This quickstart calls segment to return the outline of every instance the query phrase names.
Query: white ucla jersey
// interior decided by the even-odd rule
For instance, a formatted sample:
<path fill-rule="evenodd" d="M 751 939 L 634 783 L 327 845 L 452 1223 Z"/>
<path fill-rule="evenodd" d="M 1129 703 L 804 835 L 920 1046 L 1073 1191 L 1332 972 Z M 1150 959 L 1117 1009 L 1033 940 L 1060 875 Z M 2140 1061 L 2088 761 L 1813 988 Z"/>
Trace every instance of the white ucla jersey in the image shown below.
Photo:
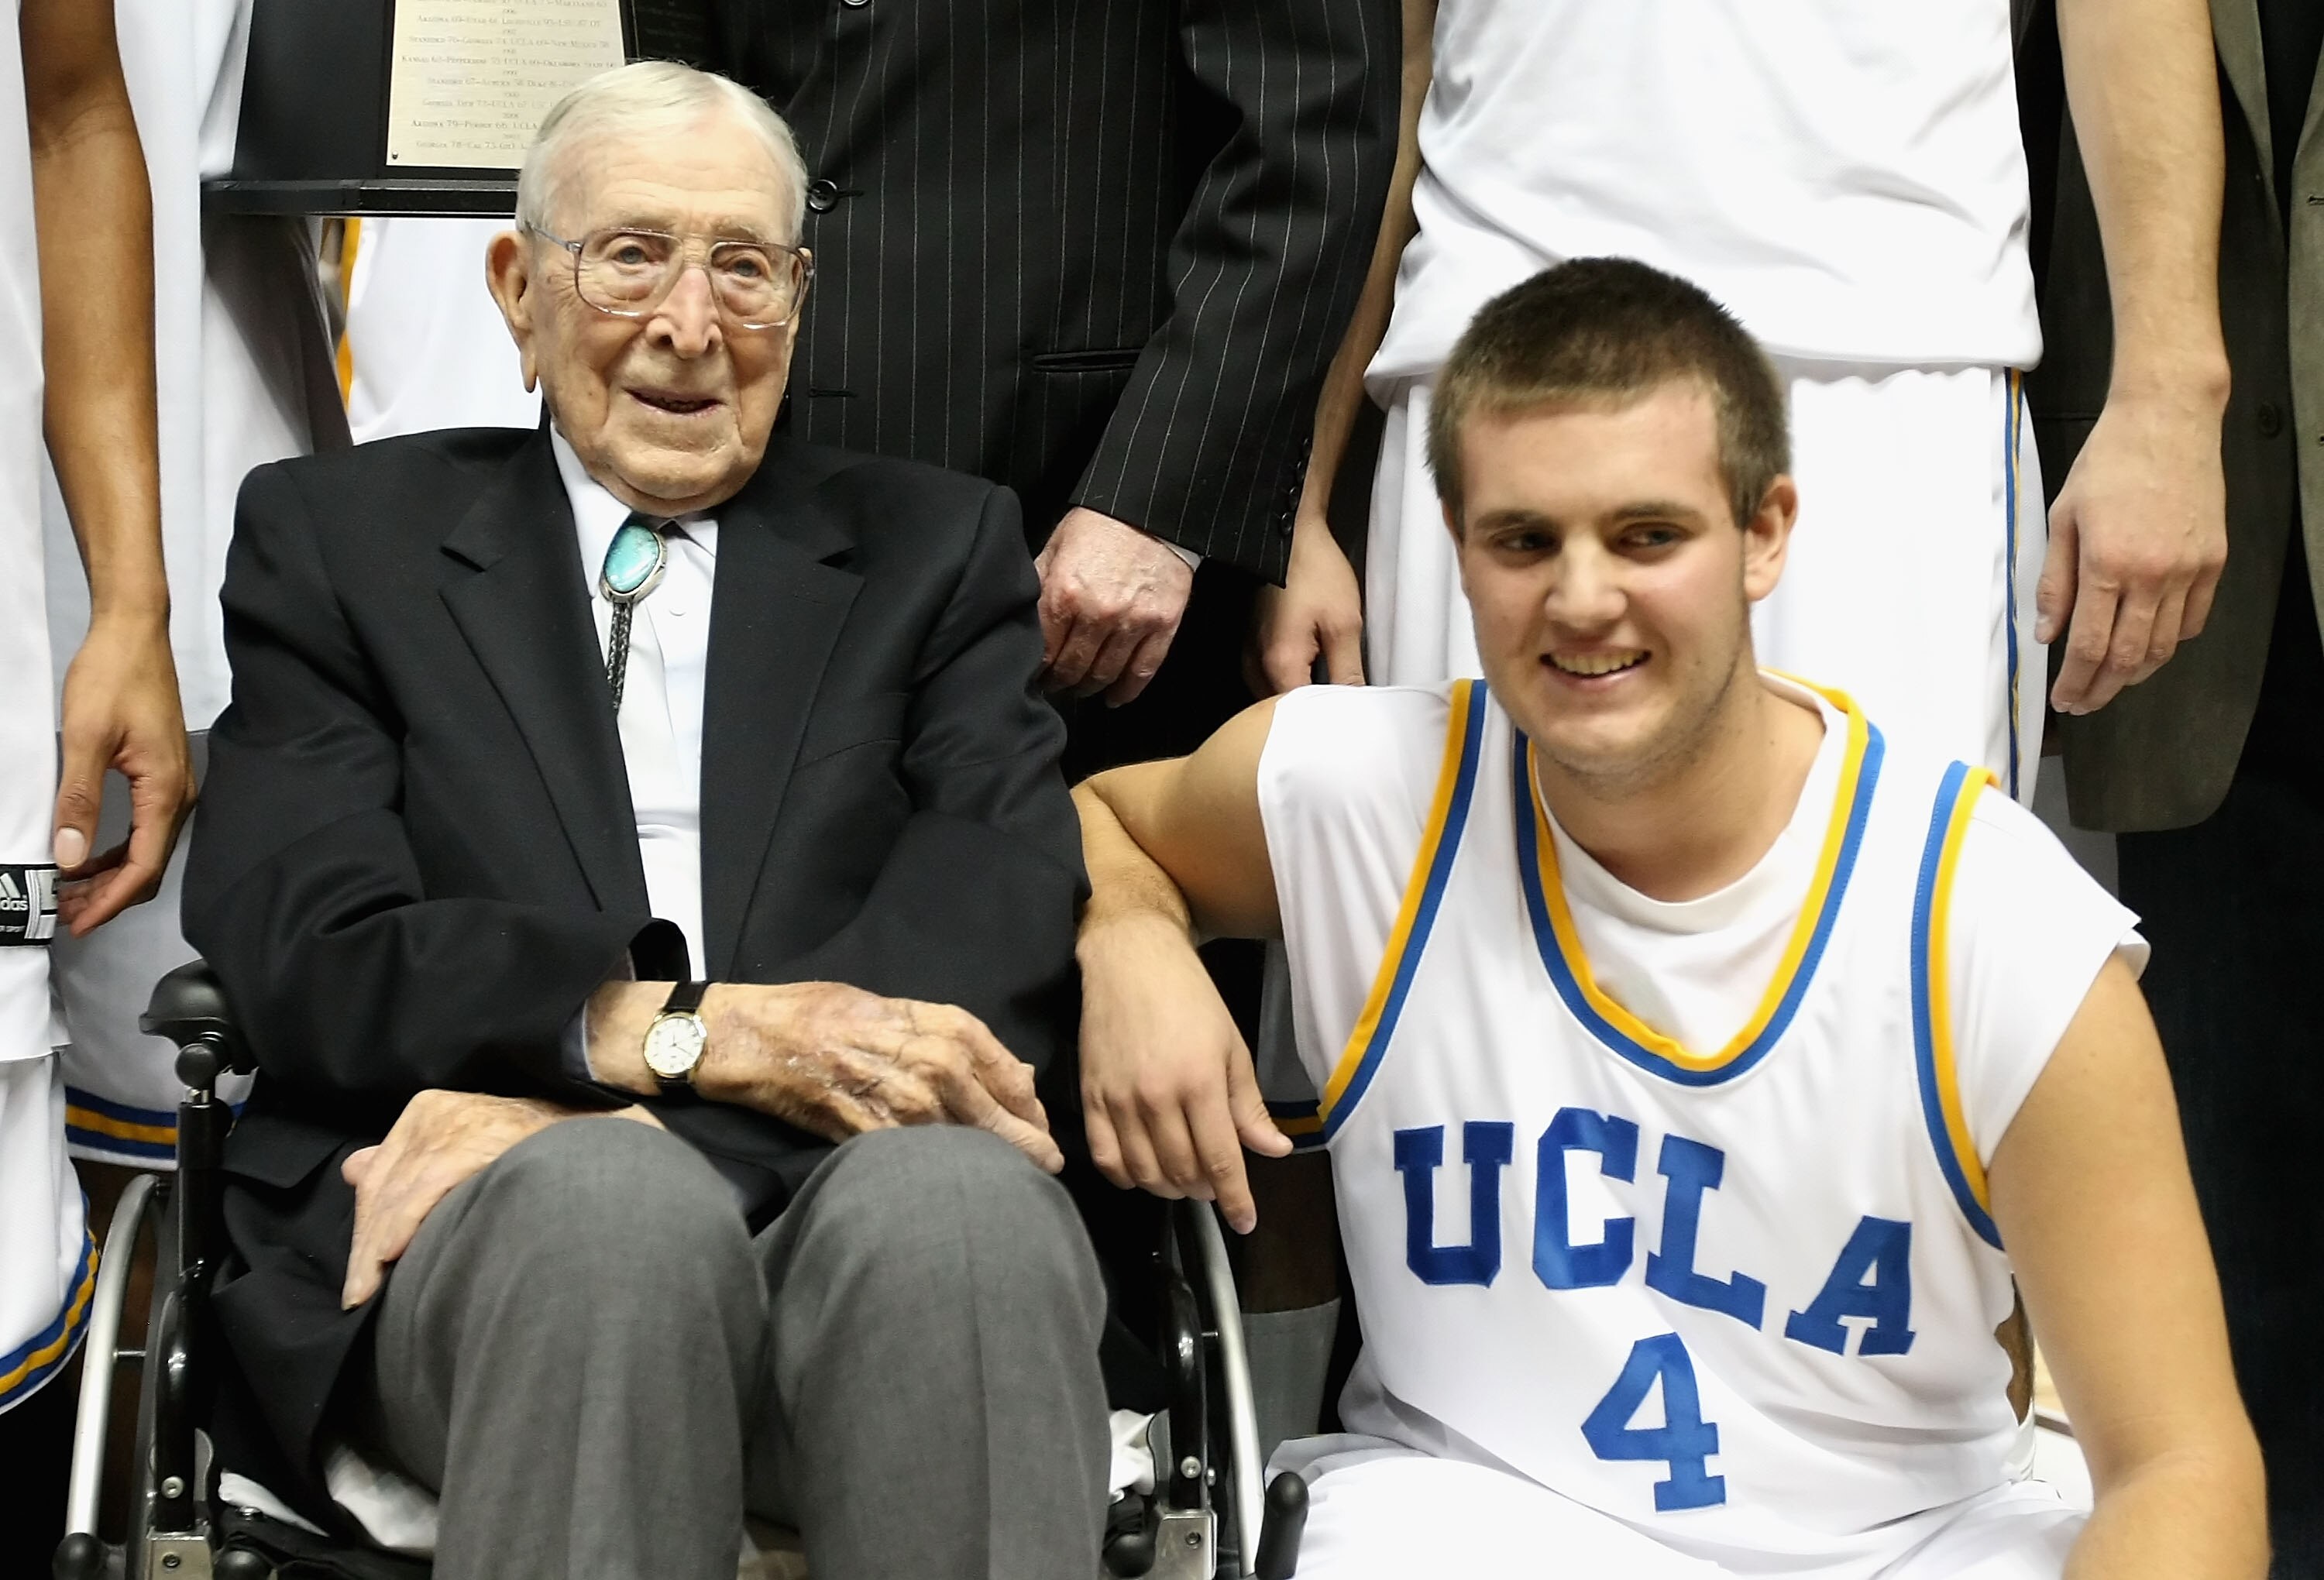
<path fill-rule="evenodd" d="M 1434 793 L 1391 927 L 1312 1126 L 1329 1144 L 1370 1371 L 1388 1396 L 1503 1465 L 1598 1510 L 1683 1540 L 1780 1553 L 1871 1530 L 2000 1484 L 2017 1429 L 1996 1333 L 2014 1295 L 1956 1068 L 1948 919 L 1959 854 L 1988 774 L 1896 751 L 1852 704 L 1834 694 L 1830 728 L 1845 731 L 1828 803 L 1798 813 L 1819 841 L 1813 878 L 1757 1008 L 1722 1047 L 1690 1048 L 1648 1026 L 1600 988 L 1582 947 L 1524 739 L 1479 681 L 1328 704 L 1399 719 L 1406 758 L 1438 744 L 1412 738 L 1416 698 L 1445 721 Z M 1366 865 L 1360 839 L 1323 858 L 1311 837 L 1303 856 L 1276 855 L 1295 976 L 1309 978 L 1308 1014 L 1351 962 L 1325 880 L 1303 881 L 1298 862 Z M 1306 724 L 1305 772 L 1277 767 L 1269 846 L 1302 844 L 1291 823 L 1363 805 L 1363 759 L 1344 718 L 1332 733 Z M 2076 932 L 2099 940 L 2062 994 L 2069 1011 L 2126 929 L 2120 908 L 2080 902 Z M 1377 893 L 1377 873 L 1344 891 Z"/>

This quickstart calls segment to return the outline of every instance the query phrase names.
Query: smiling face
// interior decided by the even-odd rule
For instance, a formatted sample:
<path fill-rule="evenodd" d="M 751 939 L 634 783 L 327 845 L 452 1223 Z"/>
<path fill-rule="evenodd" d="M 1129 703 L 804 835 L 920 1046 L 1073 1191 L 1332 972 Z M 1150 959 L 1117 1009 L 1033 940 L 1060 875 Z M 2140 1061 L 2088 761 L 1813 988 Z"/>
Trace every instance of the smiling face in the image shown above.
<path fill-rule="evenodd" d="M 1695 759 L 1754 674 L 1748 607 L 1775 588 L 1797 503 L 1791 480 L 1779 477 L 1753 519 L 1738 529 L 1721 468 L 1714 400 L 1699 381 L 1669 381 L 1628 401 L 1475 412 L 1460 430 L 1465 521 L 1452 524 L 1486 675 L 1497 697 L 1541 749 L 1545 766 L 1604 791 L 1655 784 Z"/>
<path fill-rule="evenodd" d="M 508 232 L 494 238 L 486 260 L 490 283 L 521 354 L 528 388 L 540 385 L 556 424 L 592 476 L 632 508 L 667 516 L 713 507 L 738 491 L 760 464 L 784 392 L 798 319 L 773 330 L 745 330 L 722 317 L 705 271 L 688 267 L 659 306 L 634 319 L 603 313 L 579 299 L 570 253 L 530 233 Z M 734 118 L 715 112 L 685 125 L 577 139 L 559 161 L 545 228 L 571 240 L 613 225 L 712 237 L 792 243 L 788 217 L 797 198 L 763 140 Z"/>

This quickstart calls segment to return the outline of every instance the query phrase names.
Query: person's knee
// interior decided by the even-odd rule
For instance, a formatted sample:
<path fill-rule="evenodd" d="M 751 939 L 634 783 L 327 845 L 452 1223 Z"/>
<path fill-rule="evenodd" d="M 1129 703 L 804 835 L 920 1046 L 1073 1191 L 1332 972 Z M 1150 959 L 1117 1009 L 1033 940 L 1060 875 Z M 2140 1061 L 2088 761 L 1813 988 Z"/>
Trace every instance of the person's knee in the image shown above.
<path fill-rule="evenodd" d="M 1054 1305 L 1061 1313 L 1086 1312 L 1093 1323 L 1102 1311 L 1102 1287 L 1085 1233 L 1065 1190 L 1011 1146 L 985 1132 L 960 1126 L 920 1126 L 871 1132 L 847 1142 L 834 1161 L 818 1209 L 819 1227 L 835 1229 L 887 1279 L 932 1296 L 964 1279 L 1010 1290 L 1025 1306 Z"/>
<path fill-rule="evenodd" d="M 608 1118 L 567 1121 L 551 1126 L 512 1148 L 486 1171 L 464 1216 L 486 1219 L 491 1266 L 476 1270 L 508 1286 L 554 1301 L 574 1293 L 606 1315 L 637 1304 L 668 1309 L 679 1293 L 731 1297 L 756 1287 L 746 1226 L 724 1182 L 688 1144 L 650 1125 Z"/>

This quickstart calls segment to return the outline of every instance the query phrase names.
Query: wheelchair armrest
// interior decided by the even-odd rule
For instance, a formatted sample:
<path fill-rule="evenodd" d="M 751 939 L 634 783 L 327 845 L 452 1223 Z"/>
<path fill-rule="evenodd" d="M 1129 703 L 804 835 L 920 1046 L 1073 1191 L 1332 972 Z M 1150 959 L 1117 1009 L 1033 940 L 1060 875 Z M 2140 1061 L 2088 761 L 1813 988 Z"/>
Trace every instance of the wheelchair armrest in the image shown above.
<path fill-rule="evenodd" d="M 166 973 L 156 984 L 139 1024 L 144 1033 L 168 1039 L 180 1049 L 179 1076 L 187 1086 L 207 1089 L 226 1070 L 247 1070 L 254 1066 L 234 1025 L 220 983 L 207 963 L 196 959 Z"/>

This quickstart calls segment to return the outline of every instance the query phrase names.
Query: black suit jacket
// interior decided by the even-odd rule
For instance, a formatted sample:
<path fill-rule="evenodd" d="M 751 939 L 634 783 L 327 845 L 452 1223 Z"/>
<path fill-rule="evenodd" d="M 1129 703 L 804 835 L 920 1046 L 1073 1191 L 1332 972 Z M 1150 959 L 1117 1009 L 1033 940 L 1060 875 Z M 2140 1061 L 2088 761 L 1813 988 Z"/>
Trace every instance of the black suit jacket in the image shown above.
<path fill-rule="evenodd" d="M 447 1088 L 610 1102 L 563 1066 L 561 1031 L 634 943 L 672 934 L 650 915 L 624 770 L 570 512 L 545 431 L 465 430 L 393 440 L 258 469 L 244 486 L 223 594 L 234 701 L 217 723 L 184 894 L 185 932 L 217 970 L 261 1069 L 226 1153 L 230 1258 L 215 1305 L 250 1392 L 223 1410 L 230 1447 L 320 1507 L 311 1473 L 316 1430 L 365 1316 L 337 1310 L 354 1205 L 337 1162 L 384 1133 L 414 1092 Z M 750 982 L 824 979 L 969 1007 L 1021 1057 L 1045 1065 L 1068 1027 L 1074 913 L 1082 885 L 1077 824 L 1056 767 L 1064 730 L 1031 684 L 1041 648 L 1018 509 L 1006 489 L 911 464 L 853 456 L 777 438 L 745 490 L 722 507 L 705 706 L 701 811 L 707 976 Z M 820 1158 L 825 1144 L 781 1123 L 733 1107 L 661 1104 L 662 1118 L 743 1189 L 763 1222 Z"/>
<path fill-rule="evenodd" d="M 813 174 L 806 239 L 818 262 L 790 400 L 804 437 L 953 466 L 1010 483 L 1022 495 L 1037 538 L 1072 504 L 1084 504 L 1187 547 L 1279 582 L 1319 385 L 1361 289 L 1395 157 L 1401 57 L 1396 0 L 718 0 L 719 68 L 758 88 L 793 124 Z"/>

